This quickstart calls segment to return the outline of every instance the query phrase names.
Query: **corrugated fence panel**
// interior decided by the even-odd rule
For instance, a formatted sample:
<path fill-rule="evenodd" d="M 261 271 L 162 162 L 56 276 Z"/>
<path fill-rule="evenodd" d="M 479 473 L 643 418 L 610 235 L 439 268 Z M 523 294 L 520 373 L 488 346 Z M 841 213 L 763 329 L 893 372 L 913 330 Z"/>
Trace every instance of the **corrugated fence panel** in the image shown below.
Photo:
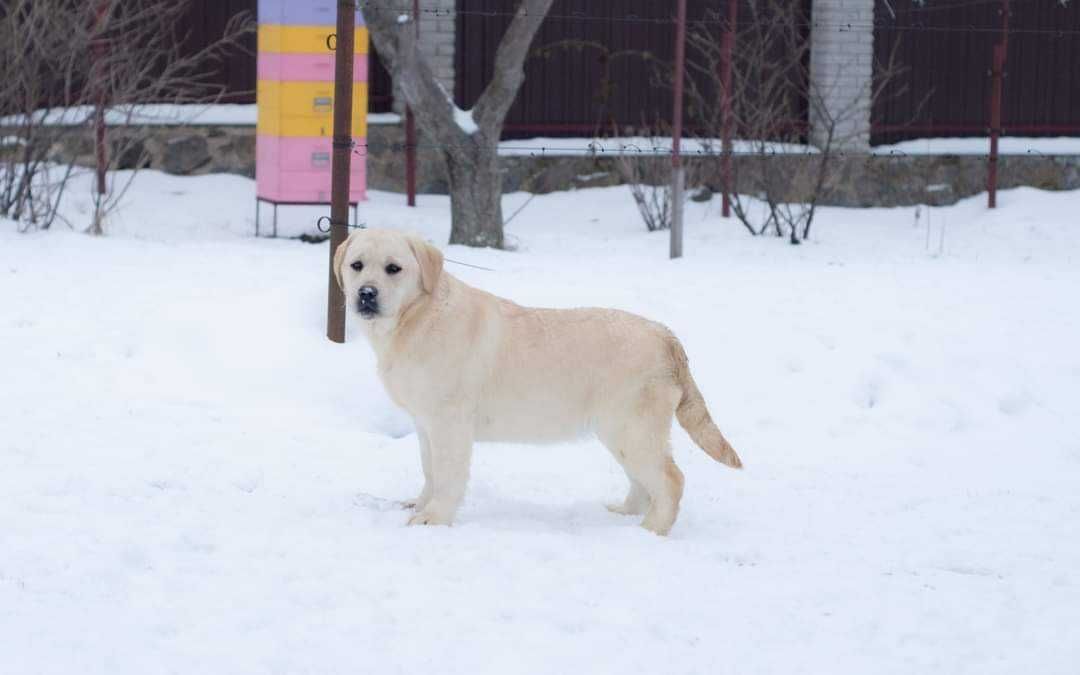
<path fill-rule="evenodd" d="M 608 135 L 614 126 L 624 128 L 671 122 L 672 102 L 669 71 L 674 51 L 675 3 L 652 0 L 556 0 L 537 36 L 525 66 L 525 81 L 503 127 L 505 138 L 539 135 L 562 136 Z M 491 78 L 496 49 L 510 21 L 514 4 L 499 0 L 458 0 L 456 59 L 456 103 L 471 109 Z M 690 29 L 702 21 L 719 35 L 718 17 L 724 16 L 727 0 L 687 0 Z M 807 102 L 794 101 L 791 124 L 800 130 L 806 126 Z M 809 0 L 792 0 L 809 16 Z M 700 82 L 705 93 L 715 88 L 708 77 Z M 694 122 L 688 109 L 687 128 L 693 130 Z M 740 9 L 740 26 L 750 13 Z M 688 48 L 688 60 L 693 60 L 692 46 Z M 666 75 L 658 77 L 658 69 L 663 69 Z"/>
<path fill-rule="evenodd" d="M 229 21 L 240 12 L 247 12 L 253 19 L 257 18 L 257 0 L 191 0 L 188 10 L 176 26 L 177 36 L 184 39 L 182 51 L 188 54 L 193 54 L 220 39 Z M 213 87 L 220 87 L 224 92 L 223 101 L 233 103 L 255 103 L 256 92 L 257 62 L 256 56 L 257 35 L 253 32 L 244 37 L 242 44 L 230 52 L 226 57 L 207 65 L 208 75 L 205 81 Z M 392 87 L 390 77 L 373 51 L 369 56 L 370 97 L 369 110 L 373 112 L 386 112 L 392 108 Z M 62 100 L 58 99 L 49 104 L 62 104 Z M 302 2 L 307 0 L 291 0 L 297 2 Z"/>
<path fill-rule="evenodd" d="M 1012 3 L 1010 26 L 1020 32 L 1009 35 L 1004 85 L 1003 125 L 1005 134 L 1054 136 L 1080 134 L 1080 33 L 1080 2 L 1071 0 L 1066 7 L 1056 0 L 1023 0 Z M 1073 31 L 1071 35 L 1053 33 L 1025 34 L 1023 30 L 1058 31 Z"/>
<path fill-rule="evenodd" d="M 192 0 L 185 16 L 177 26 L 178 36 L 186 37 L 183 47 L 186 53 L 195 53 L 220 39 L 230 19 L 240 12 L 247 12 L 253 20 L 256 16 L 256 0 Z M 207 80 L 209 84 L 224 89 L 224 102 L 243 103 L 253 103 L 255 99 L 256 67 L 256 35 L 252 33 L 244 37 L 242 45 L 230 52 L 227 57 L 208 64 L 209 76 Z"/>
<path fill-rule="evenodd" d="M 988 134 L 993 46 L 1001 39 L 1002 0 L 943 0 L 921 3 L 916 0 L 879 0 L 875 7 L 875 78 L 881 87 L 883 67 L 893 54 L 904 71 L 887 83 L 873 107 L 872 144 L 890 143 L 913 138 L 953 136 L 983 136 Z M 1054 136 L 1080 133 L 1080 36 L 1057 34 L 1053 31 L 1080 31 L 1080 2 L 1061 3 L 1056 0 L 1012 0 L 1003 96 L 1003 130 L 1008 135 Z M 1023 33 L 1034 29 L 1041 33 Z"/>
<path fill-rule="evenodd" d="M 673 3 L 650 0 L 556 0 L 533 44 L 533 52 L 525 67 L 526 79 L 507 117 L 504 135 L 511 138 L 529 135 L 592 135 L 609 131 L 612 124 L 637 125 L 671 119 L 671 90 L 654 80 L 654 67 L 648 56 L 670 62 L 674 44 Z M 495 52 L 512 17 L 507 16 L 509 3 L 498 0 L 459 0 L 457 26 L 457 104 L 471 108 L 491 77 Z M 703 16 L 707 1 L 689 0 L 688 11 L 690 18 Z M 634 18 L 657 20 L 653 22 L 629 20 Z"/>

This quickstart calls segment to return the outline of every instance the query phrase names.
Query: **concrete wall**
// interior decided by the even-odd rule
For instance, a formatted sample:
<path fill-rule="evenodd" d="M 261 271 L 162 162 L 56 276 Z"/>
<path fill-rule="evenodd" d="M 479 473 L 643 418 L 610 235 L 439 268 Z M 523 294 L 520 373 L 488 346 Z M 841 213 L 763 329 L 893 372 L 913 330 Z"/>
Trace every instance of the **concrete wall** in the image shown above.
<path fill-rule="evenodd" d="M 822 101 L 827 112 L 823 115 L 815 113 L 812 105 L 810 118 L 812 143 L 820 145 L 826 136 L 830 122 L 835 123 L 835 135 L 848 150 L 866 150 L 869 146 L 870 118 L 870 99 L 872 90 L 873 28 L 874 7 L 873 0 L 813 0 L 812 11 L 810 74 L 813 90 Z"/>

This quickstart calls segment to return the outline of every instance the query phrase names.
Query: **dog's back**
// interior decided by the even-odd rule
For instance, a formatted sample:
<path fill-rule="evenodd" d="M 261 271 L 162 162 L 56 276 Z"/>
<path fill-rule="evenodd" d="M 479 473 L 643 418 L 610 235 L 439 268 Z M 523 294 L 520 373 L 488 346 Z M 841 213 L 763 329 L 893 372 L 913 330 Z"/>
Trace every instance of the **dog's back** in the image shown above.
<path fill-rule="evenodd" d="M 498 344 L 491 355 L 493 360 L 481 394 L 479 439 L 488 440 L 548 442 L 571 439 L 596 430 L 596 421 L 611 407 L 639 394 L 644 388 L 657 384 L 674 384 L 674 372 L 666 339 L 669 334 L 665 327 L 624 311 L 597 308 L 559 309 L 527 308 L 499 299 Z"/>

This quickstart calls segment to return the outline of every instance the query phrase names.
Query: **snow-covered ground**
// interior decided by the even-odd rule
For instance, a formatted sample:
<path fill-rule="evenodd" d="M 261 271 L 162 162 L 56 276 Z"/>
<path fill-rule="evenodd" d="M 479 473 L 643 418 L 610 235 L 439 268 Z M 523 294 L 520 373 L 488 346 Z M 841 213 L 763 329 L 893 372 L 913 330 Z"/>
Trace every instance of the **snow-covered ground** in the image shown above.
<path fill-rule="evenodd" d="M 888 145 L 875 146 L 872 150 L 873 154 L 886 155 L 985 155 L 989 153 L 990 141 L 988 137 L 948 137 L 915 139 Z M 1073 155 L 1080 154 L 1080 137 L 1006 137 L 999 138 L 999 153 L 1003 155 Z"/>
<path fill-rule="evenodd" d="M 624 493 L 623 473 L 596 441 L 550 447 L 480 446 L 460 522 L 450 528 L 409 528 L 395 501 L 414 496 L 421 484 L 416 442 L 408 421 L 381 393 L 365 343 L 332 344 L 323 338 L 328 246 L 252 238 L 253 182 L 228 175 L 181 178 L 142 173 L 104 239 L 63 231 L 18 235 L 10 221 L 0 225 L 0 673 L 719 673 L 1076 674 L 1080 655 L 1080 193 L 1002 191 L 997 212 L 986 211 L 983 197 L 932 209 L 822 210 L 812 241 L 798 247 L 748 236 L 712 204 L 688 204 L 686 258 L 668 261 L 666 233 L 646 234 L 624 187 L 537 196 L 508 228 L 515 253 L 447 248 L 448 257 L 495 271 L 448 265 L 448 271 L 484 288 L 532 305 L 615 305 L 664 321 L 681 336 L 714 415 L 747 464 L 742 473 L 714 464 L 677 429 L 674 452 L 688 479 L 682 514 L 669 539 L 655 537 L 601 506 Z M 424 195 L 411 211 L 401 195 L 374 192 L 361 213 L 368 225 L 416 229 L 443 243 L 449 230 L 447 198 Z M 309 231 L 320 210 L 282 210 L 286 232 Z M 64 214 L 84 223 L 90 202 L 76 185 Z M 508 214 L 529 196 L 507 195 Z"/>

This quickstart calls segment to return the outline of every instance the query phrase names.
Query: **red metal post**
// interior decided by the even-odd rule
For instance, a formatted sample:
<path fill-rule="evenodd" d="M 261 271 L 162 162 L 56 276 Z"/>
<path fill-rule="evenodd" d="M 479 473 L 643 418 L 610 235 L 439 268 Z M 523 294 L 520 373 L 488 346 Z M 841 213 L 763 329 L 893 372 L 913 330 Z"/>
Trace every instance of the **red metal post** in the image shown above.
<path fill-rule="evenodd" d="M 406 176 L 407 204 L 411 207 L 416 206 L 416 182 L 417 160 L 417 140 L 414 115 L 410 107 L 406 107 L 405 120 L 406 152 Z M 415 33 L 419 39 L 419 0 L 413 0 L 413 18 Z"/>
<path fill-rule="evenodd" d="M 993 47 L 993 59 L 990 116 L 990 151 L 988 163 L 988 207 L 992 209 L 996 207 L 998 151 L 1001 118 L 1002 76 L 1004 57 L 1004 51 L 1002 45 L 998 44 Z"/>
<path fill-rule="evenodd" d="M 683 120 L 683 101 L 685 58 L 686 20 L 686 0 L 678 0 L 676 24 L 674 77 L 672 158 L 672 219 L 670 237 L 670 259 L 682 257 L 683 239 L 683 192 L 685 176 L 680 151 Z"/>
<path fill-rule="evenodd" d="M 337 15 L 333 125 L 330 232 L 327 331 L 327 337 L 332 341 L 340 343 L 345 342 L 345 300 L 342 290 L 337 283 L 333 267 L 334 251 L 348 236 L 349 203 L 352 145 L 353 89 L 354 29 L 356 18 L 355 0 L 338 0 Z"/>
<path fill-rule="evenodd" d="M 405 113 L 405 130 L 406 160 L 405 173 L 407 196 L 407 205 L 413 208 L 416 204 L 416 170 L 417 166 L 416 149 L 416 139 L 415 120 L 411 108 L 407 107 Z"/>
<path fill-rule="evenodd" d="M 1000 42 L 994 46 L 992 54 L 990 117 L 990 152 L 988 160 L 987 188 L 988 192 L 988 208 L 996 208 L 996 197 L 998 177 L 999 145 L 999 139 L 1001 127 L 1004 68 L 1007 57 L 1009 18 L 1010 9 L 1008 0 L 1002 0 L 1002 29 Z"/>
<path fill-rule="evenodd" d="M 720 68 L 722 124 L 722 190 L 722 217 L 729 218 L 731 209 L 731 194 L 734 189 L 732 177 L 733 132 L 732 89 L 732 62 L 737 20 L 738 0 L 728 0 L 727 25 L 722 37 L 721 46 L 721 61 Z"/>
<path fill-rule="evenodd" d="M 108 152 L 106 138 L 105 112 L 107 104 L 108 81 L 105 62 L 107 54 L 105 27 L 108 10 L 109 0 L 100 0 L 97 6 L 95 20 L 95 42 L 93 50 L 95 65 L 92 71 L 97 82 L 97 94 L 94 111 L 96 180 L 97 200 L 92 231 L 99 234 L 103 231 L 101 222 L 103 205 L 107 191 L 107 178 Z"/>

